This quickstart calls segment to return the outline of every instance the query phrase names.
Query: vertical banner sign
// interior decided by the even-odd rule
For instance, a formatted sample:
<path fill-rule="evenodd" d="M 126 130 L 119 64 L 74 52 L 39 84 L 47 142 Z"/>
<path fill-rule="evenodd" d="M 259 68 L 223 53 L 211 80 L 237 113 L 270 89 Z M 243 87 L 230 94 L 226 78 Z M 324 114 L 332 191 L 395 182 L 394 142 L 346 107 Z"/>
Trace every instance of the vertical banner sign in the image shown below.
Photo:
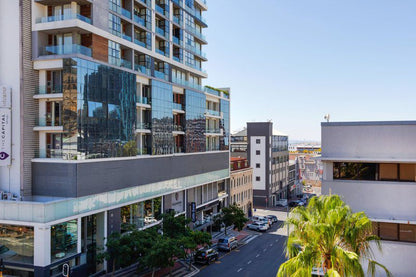
<path fill-rule="evenodd" d="M 0 166 L 7 166 L 11 164 L 11 112 L 10 108 L 11 108 L 11 89 L 5 86 L 0 86 Z"/>
<path fill-rule="evenodd" d="M 191 202 L 191 218 L 192 222 L 196 222 L 196 204 L 195 202 Z"/>

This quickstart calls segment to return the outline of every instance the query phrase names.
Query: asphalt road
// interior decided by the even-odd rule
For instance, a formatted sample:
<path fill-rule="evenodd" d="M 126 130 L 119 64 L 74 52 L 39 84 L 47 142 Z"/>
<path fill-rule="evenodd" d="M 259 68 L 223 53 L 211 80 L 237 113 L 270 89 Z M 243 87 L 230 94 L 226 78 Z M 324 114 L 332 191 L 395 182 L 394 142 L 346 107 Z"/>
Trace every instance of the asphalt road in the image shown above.
<path fill-rule="evenodd" d="M 221 256 L 217 262 L 210 265 L 201 267 L 199 273 L 195 276 L 202 277 L 207 277 L 222 276 L 231 277 L 235 276 L 252 277 L 275 277 L 280 264 L 286 260 L 283 252 L 286 239 L 286 236 L 279 234 L 282 230 L 281 228 L 282 222 L 280 221 L 274 224 L 266 233 L 251 232 L 260 235 L 248 243 L 231 252 Z"/>

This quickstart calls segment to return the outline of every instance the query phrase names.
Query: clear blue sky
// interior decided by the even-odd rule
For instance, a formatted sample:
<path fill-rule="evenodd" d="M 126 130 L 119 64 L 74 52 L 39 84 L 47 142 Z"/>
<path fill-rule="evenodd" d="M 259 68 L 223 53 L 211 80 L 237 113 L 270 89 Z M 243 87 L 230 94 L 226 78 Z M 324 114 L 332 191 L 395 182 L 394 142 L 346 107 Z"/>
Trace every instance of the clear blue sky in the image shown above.
<path fill-rule="evenodd" d="M 416 0 L 218 0 L 208 0 L 209 9 L 206 15 L 209 27 L 205 31 L 209 44 L 204 48 L 209 60 L 205 65 L 210 78 L 204 83 L 219 87 L 231 87 L 231 130 L 242 129 L 247 121 L 265 121 L 271 119 L 280 131 L 287 133 L 291 139 L 307 139 L 320 140 L 320 123 L 326 113 L 330 113 L 332 121 L 399 120 L 416 120 Z"/>

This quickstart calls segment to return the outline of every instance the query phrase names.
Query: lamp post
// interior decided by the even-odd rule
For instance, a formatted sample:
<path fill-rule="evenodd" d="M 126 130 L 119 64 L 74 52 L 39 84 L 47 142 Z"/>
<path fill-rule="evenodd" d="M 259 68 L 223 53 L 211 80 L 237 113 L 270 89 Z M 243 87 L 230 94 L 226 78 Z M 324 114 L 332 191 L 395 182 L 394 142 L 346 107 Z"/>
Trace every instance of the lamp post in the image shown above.
<path fill-rule="evenodd" d="M 287 200 L 287 220 L 289 216 L 289 211 L 290 195 L 290 189 L 289 185 L 286 186 Z M 289 237 L 289 224 L 287 224 L 287 237 Z"/>

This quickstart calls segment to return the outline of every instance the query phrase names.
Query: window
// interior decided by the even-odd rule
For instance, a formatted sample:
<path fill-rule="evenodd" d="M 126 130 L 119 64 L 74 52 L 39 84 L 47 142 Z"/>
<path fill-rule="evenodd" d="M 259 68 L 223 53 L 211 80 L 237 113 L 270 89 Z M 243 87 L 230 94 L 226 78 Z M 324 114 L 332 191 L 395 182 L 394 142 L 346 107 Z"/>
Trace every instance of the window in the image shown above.
<path fill-rule="evenodd" d="M 256 144 L 260 144 L 260 139 L 256 139 Z"/>
<path fill-rule="evenodd" d="M 52 226 L 51 231 L 51 261 L 55 261 L 69 256 L 77 253 L 77 238 L 78 234 L 77 219 L 65 222 L 58 224 Z"/>
<path fill-rule="evenodd" d="M 260 163 L 256 163 L 256 168 L 260 168 Z"/>
<path fill-rule="evenodd" d="M 6 262 L 16 262 L 20 263 L 33 264 L 34 252 L 34 228 L 29 226 L 13 225 L 0 224 L 0 259 L 2 259 Z"/>
<path fill-rule="evenodd" d="M 260 150 L 256 150 L 256 155 L 260 155 Z"/>
<path fill-rule="evenodd" d="M 256 181 L 260 181 L 260 176 L 256 176 Z"/>
<path fill-rule="evenodd" d="M 373 163 L 347 163 L 335 162 L 333 170 L 333 179 L 360 180 L 376 180 L 377 170 L 377 164 Z"/>
<path fill-rule="evenodd" d="M 408 242 L 416 242 L 416 224 L 403 224 L 395 223 L 377 222 L 373 222 L 373 233 L 378 236 L 383 240 L 405 241 Z"/>

